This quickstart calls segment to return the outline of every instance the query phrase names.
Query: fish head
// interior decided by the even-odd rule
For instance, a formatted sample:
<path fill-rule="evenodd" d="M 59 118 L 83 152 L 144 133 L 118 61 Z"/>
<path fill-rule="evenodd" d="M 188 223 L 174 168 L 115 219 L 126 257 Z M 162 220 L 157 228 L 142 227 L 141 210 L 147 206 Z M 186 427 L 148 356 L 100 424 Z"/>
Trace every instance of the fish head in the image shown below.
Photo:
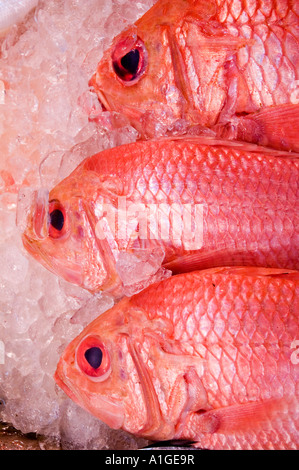
<path fill-rule="evenodd" d="M 126 116 L 143 137 L 149 137 L 165 135 L 167 131 L 186 126 L 189 122 L 198 123 L 201 119 L 190 98 L 190 88 L 184 75 L 186 67 L 179 51 L 179 46 L 176 36 L 176 30 L 190 9 L 198 8 L 197 16 L 208 19 L 214 11 L 211 2 L 198 1 L 199 5 L 194 6 L 192 2 L 184 0 L 175 3 L 164 0 L 160 0 L 141 18 L 137 22 L 115 37 L 110 48 L 105 51 L 95 73 L 90 80 L 90 84 L 94 89 L 104 109 L 120 113 Z"/>
<path fill-rule="evenodd" d="M 180 117 L 184 100 L 174 82 L 171 72 L 172 64 L 168 57 L 169 49 L 165 38 L 161 37 L 162 31 L 142 32 L 133 27 L 116 37 L 111 48 L 105 52 L 97 68 L 96 72 L 90 80 L 90 84 L 95 90 L 104 109 L 113 112 L 118 112 L 127 117 L 129 121 L 138 131 L 143 136 L 152 136 L 159 131 L 160 126 L 164 131 L 165 125 L 169 126 Z"/>
<path fill-rule="evenodd" d="M 152 435 L 159 430 L 159 437 L 169 436 L 169 425 L 162 415 L 151 374 L 150 369 L 155 367 L 156 358 L 155 353 L 157 341 L 155 337 L 160 328 L 154 329 L 149 325 L 148 319 L 143 310 L 131 305 L 131 299 L 124 298 L 111 309 L 102 314 L 82 331 L 80 335 L 69 344 L 60 359 L 54 376 L 57 384 L 75 402 L 114 429 L 122 429 L 133 434 L 145 437 Z M 152 359 L 147 358 L 150 354 Z"/>
<path fill-rule="evenodd" d="M 50 271 L 60 276 L 69 282 L 76 284 L 92 292 L 100 291 L 107 281 L 109 268 L 105 254 L 100 241 L 96 238 L 95 222 L 89 214 L 89 206 L 83 193 L 76 188 L 76 184 L 71 177 L 59 183 L 50 193 L 42 189 L 33 192 L 26 217 L 26 225 L 22 235 L 23 244 L 27 251 L 39 262 Z"/>

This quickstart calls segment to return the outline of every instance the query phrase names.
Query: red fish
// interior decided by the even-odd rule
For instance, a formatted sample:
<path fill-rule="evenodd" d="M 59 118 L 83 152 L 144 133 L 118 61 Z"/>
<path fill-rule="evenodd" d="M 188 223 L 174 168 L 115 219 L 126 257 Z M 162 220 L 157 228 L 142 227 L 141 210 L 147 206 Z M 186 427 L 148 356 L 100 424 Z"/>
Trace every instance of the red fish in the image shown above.
<path fill-rule="evenodd" d="M 119 289 L 121 282 L 119 271 L 131 269 L 133 278 L 138 275 L 133 260 L 147 260 L 147 269 L 151 270 L 153 258 L 161 265 L 175 273 L 226 265 L 248 265 L 299 269 L 299 162 L 298 155 L 268 150 L 251 145 L 192 137 L 188 139 L 170 139 L 154 141 L 142 141 L 106 150 L 84 160 L 70 175 L 51 190 L 50 195 L 42 192 L 28 211 L 27 226 L 23 235 L 23 243 L 30 253 L 47 268 L 68 280 L 94 292 L 102 290 L 112 291 Z"/>
<path fill-rule="evenodd" d="M 299 444 L 299 404 L 298 400 L 299 360 L 299 272 L 273 269 L 236 267 L 212 269 L 174 276 L 150 287 L 130 298 L 125 298 L 112 308 L 101 315 L 83 330 L 81 334 L 69 344 L 59 361 L 54 379 L 71 399 L 113 428 L 121 428 L 133 434 L 155 440 L 181 439 L 195 441 L 201 448 L 216 449 L 297 449 Z"/>
<path fill-rule="evenodd" d="M 217 136 L 247 141 L 280 149 L 299 151 L 298 129 L 299 125 L 299 5 L 297 0 L 242 1 L 238 0 L 159 0 L 142 18 L 115 38 L 110 49 L 105 52 L 90 82 L 105 108 L 125 114 L 144 138 L 171 133 L 182 133 L 193 127 L 193 132 L 200 132 L 206 128 L 212 130 Z"/>

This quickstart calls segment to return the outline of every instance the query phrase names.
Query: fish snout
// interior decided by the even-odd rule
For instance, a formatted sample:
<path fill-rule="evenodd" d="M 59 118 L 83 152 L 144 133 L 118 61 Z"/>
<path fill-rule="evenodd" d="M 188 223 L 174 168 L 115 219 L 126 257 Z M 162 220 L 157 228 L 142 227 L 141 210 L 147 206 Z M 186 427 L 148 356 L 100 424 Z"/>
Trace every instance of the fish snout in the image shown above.
<path fill-rule="evenodd" d="M 79 370 L 75 370 L 73 365 L 66 359 L 62 356 L 58 363 L 54 378 L 57 384 L 66 394 L 69 398 L 105 423 L 110 427 L 114 429 L 119 429 L 123 427 L 125 416 L 124 407 L 121 402 L 111 397 L 107 397 L 96 392 L 88 390 L 88 378 L 84 376 L 81 376 Z"/>
<path fill-rule="evenodd" d="M 97 96 L 99 102 L 102 108 L 102 111 L 111 111 L 111 108 L 107 100 L 103 91 L 99 85 L 99 81 L 101 84 L 101 80 L 99 80 L 98 74 L 96 71 L 89 81 L 89 86 L 94 89 L 95 92 Z"/>

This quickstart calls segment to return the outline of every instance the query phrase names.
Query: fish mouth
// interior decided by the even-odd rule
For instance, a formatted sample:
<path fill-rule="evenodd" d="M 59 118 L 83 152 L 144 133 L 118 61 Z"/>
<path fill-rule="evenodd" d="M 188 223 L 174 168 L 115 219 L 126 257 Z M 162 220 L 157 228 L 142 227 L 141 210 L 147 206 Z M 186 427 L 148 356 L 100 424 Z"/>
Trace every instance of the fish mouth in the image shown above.
<path fill-rule="evenodd" d="M 104 92 L 100 87 L 101 86 L 97 81 L 97 76 L 95 73 L 90 80 L 89 85 L 93 87 L 94 91 L 97 96 L 98 100 L 101 105 L 103 111 L 115 112 L 127 117 L 129 121 L 142 136 L 142 126 L 140 126 L 140 121 L 144 113 L 144 110 L 138 109 L 134 106 L 119 102 L 117 98 L 110 95 Z"/>
<path fill-rule="evenodd" d="M 83 285 L 81 269 L 82 268 L 76 269 L 76 266 L 71 267 L 66 265 L 63 261 L 56 258 L 54 258 L 52 263 L 46 258 L 43 252 L 31 238 L 23 232 L 22 237 L 23 246 L 31 256 L 41 264 L 49 271 L 56 275 L 58 274 L 67 281 L 73 284 L 81 286 Z"/>
<path fill-rule="evenodd" d="M 112 111 L 112 109 L 107 100 L 104 94 L 101 90 L 97 89 L 97 93 L 98 99 L 102 107 L 102 110 L 105 111 Z"/>
<path fill-rule="evenodd" d="M 59 364 L 58 367 L 54 375 L 54 379 L 57 384 L 70 399 L 76 403 L 79 403 L 79 400 L 76 394 L 65 382 L 60 375 L 59 370 Z"/>
<path fill-rule="evenodd" d="M 112 111 L 111 107 L 108 102 L 102 90 L 100 89 L 98 84 L 97 83 L 97 73 L 95 73 L 91 78 L 89 81 L 89 86 L 93 88 L 98 98 L 100 104 L 101 104 L 103 112 L 104 111 Z"/>
<path fill-rule="evenodd" d="M 31 238 L 31 237 L 24 233 L 22 235 L 22 242 L 24 247 L 29 254 L 46 268 L 52 272 L 54 272 L 53 268 L 50 264 L 47 259 L 42 256 L 42 252 L 38 248 L 34 242 Z"/>
<path fill-rule="evenodd" d="M 91 78 L 89 81 L 89 86 L 93 88 L 98 98 L 100 104 L 101 104 L 103 112 L 104 111 L 110 111 L 112 110 L 103 92 L 99 87 L 97 83 L 97 74 L 95 73 Z"/>
<path fill-rule="evenodd" d="M 113 429 L 119 429 L 123 427 L 125 413 L 123 405 L 112 400 L 114 399 L 102 396 L 96 393 L 90 394 L 84 391 L 78 391 L 71 381 L 67 379 L 67 374 L 64 373 L 64 363 L 60 360 L 53 378 L 57 384 L 71 400 L 105 423 Z"/>

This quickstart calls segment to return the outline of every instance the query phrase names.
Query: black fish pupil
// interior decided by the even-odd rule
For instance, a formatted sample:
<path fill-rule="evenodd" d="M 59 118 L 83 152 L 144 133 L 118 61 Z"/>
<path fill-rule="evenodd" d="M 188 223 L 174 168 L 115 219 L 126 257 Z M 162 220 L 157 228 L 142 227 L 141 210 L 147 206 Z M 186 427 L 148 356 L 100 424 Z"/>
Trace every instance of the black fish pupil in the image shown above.
<path fill-rule="evenodd" d="M 124 56 L 121 59 L 121 64 L 124 69 L 127 70 L 130 74 L 134 75 L 137 73 L 139 62 L 140 55 L 138 49 L 133 49 Z"/>
<path fill-rule="evenodd" d="M 92 368 L 96 369 L 99 367 L 100 367 L 102 360 L 102 352 L 100 348 L 98 347 L 92 347 L 88 349 L 87 349 L 84 354 L 87 361 Z"/>
<path fill-rule="evenodd" d="M 50 214 L 50 222 L 53 227 L 57 230 L 59 231 L 62 230 L 62 229 L 64 225 L 64 216 L 61 210 L 57 209 L 54 209 Z"/>

